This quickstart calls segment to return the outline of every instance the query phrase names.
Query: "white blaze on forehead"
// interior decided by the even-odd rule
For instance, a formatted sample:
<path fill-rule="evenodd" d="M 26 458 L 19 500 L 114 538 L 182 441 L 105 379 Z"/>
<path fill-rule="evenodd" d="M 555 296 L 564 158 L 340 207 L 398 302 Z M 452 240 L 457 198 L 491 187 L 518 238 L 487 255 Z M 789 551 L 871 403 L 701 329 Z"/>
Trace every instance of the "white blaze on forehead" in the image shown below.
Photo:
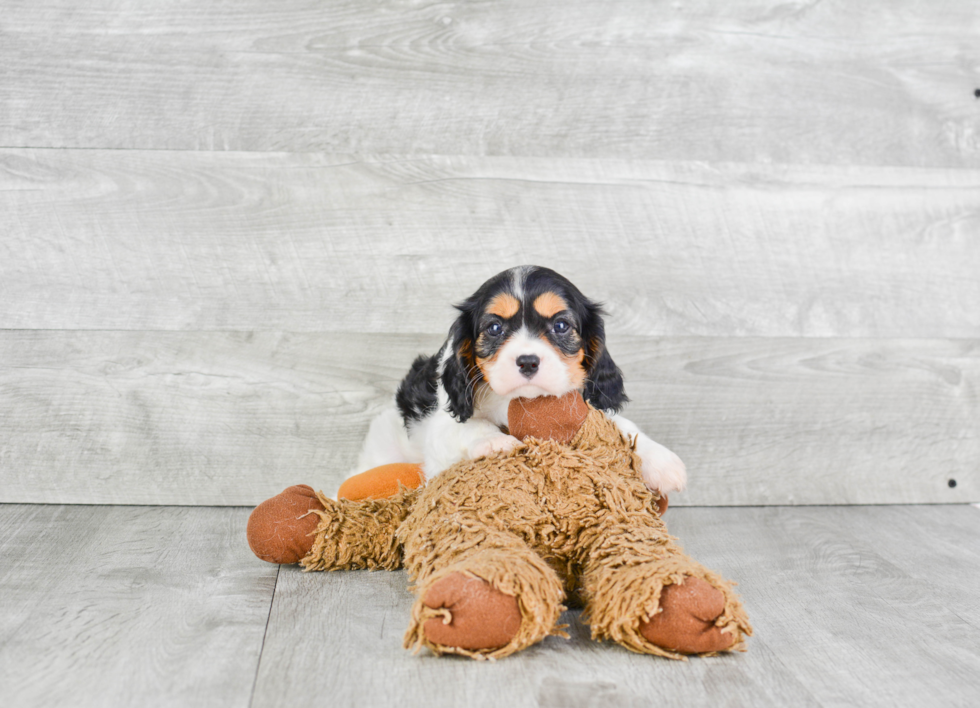
<path fill-rule="evenodd" d="M 527 275 L 531 270 L 533 266 L 519 266 L 511 269 L 512 274 L 511 278 L 513 293 L 517 299 L 523 301 L 524 295 L 524 285 Z"/>
<path fill-rule="evenodd" d="M 574 388 L 571 375 L 565 363 L 555 349 L 544 339 L 532 336 L 525 327 L 521 327 L 501 348 L 492 362 L 487 362 L 483 368 L 489 385 L 497 395 L 516 397 L 520 396 L 531 397 L 542 395 L 563 395 Z M 517 358 L 526 355 L 533 355 L 539 358 L 538 370 L 531 378 L 525 377 L 517 364 Z"/>

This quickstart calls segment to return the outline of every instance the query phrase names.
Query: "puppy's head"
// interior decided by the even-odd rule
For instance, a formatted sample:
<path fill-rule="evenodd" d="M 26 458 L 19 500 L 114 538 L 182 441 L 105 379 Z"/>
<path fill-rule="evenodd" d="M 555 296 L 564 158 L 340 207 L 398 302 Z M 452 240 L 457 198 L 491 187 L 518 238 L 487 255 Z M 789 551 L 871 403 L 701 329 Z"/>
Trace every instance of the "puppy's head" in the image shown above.
<path fill-rule="evenodd" d="M 587 299 L 568 279 L 549 269 L 535 266 L 523 266 L 500 273 L 483 284 L 478 291 L 457 307 L 461 314 L 452 327 L 441 379 L 449 399 L 449 411 L 462 422 L 473 415 L 476 396 L 482 386 L 507 399 L 548 395 L 560 396 L 572 390 L 581 390 L 588 401 L 599 409 L 618 411 L 626 400 L 621 373 L 606 350 L 601 306 Z"/>

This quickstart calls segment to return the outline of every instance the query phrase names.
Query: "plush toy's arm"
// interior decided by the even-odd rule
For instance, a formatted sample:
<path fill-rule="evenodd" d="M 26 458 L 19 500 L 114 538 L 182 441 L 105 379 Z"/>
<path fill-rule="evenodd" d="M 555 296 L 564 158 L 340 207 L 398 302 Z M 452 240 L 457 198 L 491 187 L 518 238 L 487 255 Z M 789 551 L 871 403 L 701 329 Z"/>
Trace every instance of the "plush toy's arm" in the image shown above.
<path fill-rule="evenodd" d="M 463 423 L 459 422 L 444 410 L 437 410 L 424 420 L 417 424 L 418 428 L 412 432 L 413 437 L 421 433 L 424 459 L 423 467 L 426 479 L 430 479 L 442 471 L 463 459 L 476 458 L 491 452 L 511 449 L 521 443 L 518 439 L 503 433 L 495 423 L 484 419 L 472 418 Z"/>
<path fill-rule="evenodd" d="M 647 487 L 663 494 L 676 491 L 682 491 L 686 485 L 687 478 L 685 465 L 677 455 L 667 448 L 646 436 L 633 422 L 616 413 L 611 417 L 623 434 L 637 437 L 636 450 L 643 462 L 642 475 Z"/>

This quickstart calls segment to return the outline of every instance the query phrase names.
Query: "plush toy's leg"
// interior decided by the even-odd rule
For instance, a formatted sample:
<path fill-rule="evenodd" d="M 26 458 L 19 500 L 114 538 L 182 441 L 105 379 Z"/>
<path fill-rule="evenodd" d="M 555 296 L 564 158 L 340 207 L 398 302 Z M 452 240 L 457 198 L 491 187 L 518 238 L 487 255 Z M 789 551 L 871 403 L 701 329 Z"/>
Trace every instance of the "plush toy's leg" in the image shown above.
<path fill-rule="evenodd" d="M 582 593 L 586 603 L 586 614 L 595 639 L 609 638 L 636 652 L 679 658 L 686 654 L 708 654 L 742 648 L 743 636 L 752 634 L 744 609 L 728 583 L 683 553 L 657 518 L 630 515 L 631 518 L 609 519 L 595 528 L 583 558 Z"/>
<path fill-rule="evenodd" d="M 408 512 L 412 490 L 424 482 L 415 465 L 394 464 L 376 468 L 358 476 L 365 478 L 348 489 L 349 494 L 335 502 L 307 485 L 294 485 L 260 504 L 250 515 L 247 525 L 248 544 L 258 558 L 271 563 L 290 564 L 301 562 L 307 570 L 367 568 L 396 568 L 400 566 L 401 554 L 394 537 L 397 527 Z"/>
<path fill-rule="evenodd" d="M 395 537 L 396 529 L 407 513 L 413 491 L 403 491 L 388 499 L 369 501 L 331 500 L 307 485 L 294 485 L 259 505 L 251 514 L 247 526 L 247 536 L 250 547 L 259 558 L 268 562 L 284 564 L 302 563 L 305 570 L 323 570 L 369 568 L 396 569 L 401 565 L 400 547 Z"/>
<path fill-rule="evenodd" d="M 396 537 L 396 531 L 407 514 L 417 491 L 404 490 L 387 499 L 353 501 L 344 499 L 331 500 L 320 493 L 316 494 L 323 509 L 312 511 L 320 519 L 313 533 L 310 550 L 300 561 L 306 571 L 365 569 L 382 569 L 393 570 L 401 567 L 402 559 L 401 547 Z"/>
<path fill-rule="evenodd" d="M 440 538 L 413 536 L 405 540 L 405 565 L 416 580 L 413 590 L 417 596 L 405 642 L 407 648 L 426 646 L 436 653 L 455 653 L 477 658 L 500 658 L 527 647 L 553 633 L 561 633 L 555 626 L 562 610 L 563 586 L 555 571 L 517 535 L 482 527 L 477 519 L 465 520 L 456 518 L 453 523 L 461 523 L 458 533 Z"/>

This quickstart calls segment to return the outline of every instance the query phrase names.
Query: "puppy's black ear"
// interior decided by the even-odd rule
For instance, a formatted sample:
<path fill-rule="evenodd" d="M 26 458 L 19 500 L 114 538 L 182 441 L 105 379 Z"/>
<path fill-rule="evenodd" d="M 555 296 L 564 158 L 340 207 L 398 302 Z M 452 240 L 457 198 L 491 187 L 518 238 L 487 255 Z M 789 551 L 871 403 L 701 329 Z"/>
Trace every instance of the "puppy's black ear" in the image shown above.
<path fill-rule="evenodd" d="M 597 409 L 617 413 L 629 400 L 625 392 L 622 373 L 603 346 L 601 353 L 592 368 L 586 381 L 584 392 L 585 399 Z"/>
<path fill-rule="evenodd" d="M 460 422 L 465 422 L 474 414 L 474 391 L 477 378 L 480 374 L 475 361 L 474 344 L 472 334 L 472 322 L 470 314 L 465 309 L 451 328 L 447 346 L 450 350 L 441 375 L 441 383 L 448 396 L 448 411 Z"/>
<path fill-rule="evenodd" d="M 589 303 L 586 308 L 586 315 L 583 321 L 583 337 L 585 341 L 587 375 L 583 394 L 586 401 L 599 410 L 617 412 L 629 401 L 625 391 L 622 373 L 606 349 L 602 307 L 598 304 Z"/>

